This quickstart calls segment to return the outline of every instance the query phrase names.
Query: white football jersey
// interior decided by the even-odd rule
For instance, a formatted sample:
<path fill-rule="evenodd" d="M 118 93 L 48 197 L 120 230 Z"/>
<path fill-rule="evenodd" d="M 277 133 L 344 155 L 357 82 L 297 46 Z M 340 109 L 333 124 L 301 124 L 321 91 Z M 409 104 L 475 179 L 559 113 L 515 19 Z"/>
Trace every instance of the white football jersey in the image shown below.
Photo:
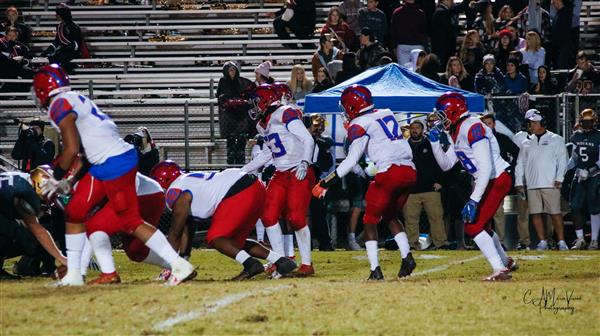
<path fill-rule="evenodd" d="M 60 121 L 70 113 L 74 113 L 77 117 L 75 122 L 87 159 L 94 165 L 98 165 L 103 163 L 108 159 L 112 157 L 117 156 L 131 150 L 133 146 L 125 142 L 120 136 L 114 122 L 105 114 L 88 98 L 73 91 L 68 91 L 57 95 L 53 98 L 48 109 L 49 116 L 53 123 L 57 129 Z"/>
<path fill-rule="evenodd" d="M 353 169 L 358 159 L 354 162 L 354 158 L 359 158 L 365 150 L 369 159 L 375 163 L 378 173 L 385 172 L 392 165 L 401 165 L 415 167 L 412 161 L 412 151 L 409 144 L 403 137 L 398 123 L 392 111 L 388 109 L 376 109 L 371 112 L 362 115 L 352 120 L 348 129 L 348 139 L 351 144 L 347 158 L 337 167 L 337 172 L 339 176 L 344 176 Z M 352 145 L 358 140 L 358 144 Z"/>
<path fill-rule="evenodd" d="M 164 192 L 160 184 L 152 178 L 145 176 L 138 172 L 136 175 L 136 190 L 137 196 L 142 196 L 154 194 L 158 193 L 162 193 Z"/>
<path fill-rule="evenodd" d="M 227 169 L 221 172 L 193 172 L 181 175 L 170 186 L 166 193 L 166 204 L 168 209 L 172 210 L 173 205 L 182 192 L 188 192 L 192 195 L 191 216 L 202 219 L 210 218 L 216 210 L 219 204 L 230 189 L 235 183 L 243 177 L 246 173 L 240 169 Z"/>
<path fill-rule="evenodd" d="M 283 105 L 273 112 L 269 117 L 265 123 L 261 122 L 257 122 L 257 129 L 260 134 L 265 137 L 265 142 L 272 153 L 273 163 L 278 171 L 285 171 L 297 167 L 302 160 L 312 164 L 312 157 L 314 149 L 314 140 L 302 122 L 302 114 L 299 110 L 287 105 Z"/>

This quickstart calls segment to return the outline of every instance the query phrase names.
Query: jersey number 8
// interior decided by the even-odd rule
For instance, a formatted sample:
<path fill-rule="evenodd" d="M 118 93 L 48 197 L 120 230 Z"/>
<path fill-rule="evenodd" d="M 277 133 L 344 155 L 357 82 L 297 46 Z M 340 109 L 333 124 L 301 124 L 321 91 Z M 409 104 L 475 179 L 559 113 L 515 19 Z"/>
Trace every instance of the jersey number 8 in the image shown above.
<path fill-rule="evenodd" d="M 477 169 L 470 159 L 468 158 L 464 152 L 460 151 L 456 151 L 456 155 L 459 160 L 464 168 L 466 169 L 468 173 L 472 174 L 476 172 L 478 170 Z"/>

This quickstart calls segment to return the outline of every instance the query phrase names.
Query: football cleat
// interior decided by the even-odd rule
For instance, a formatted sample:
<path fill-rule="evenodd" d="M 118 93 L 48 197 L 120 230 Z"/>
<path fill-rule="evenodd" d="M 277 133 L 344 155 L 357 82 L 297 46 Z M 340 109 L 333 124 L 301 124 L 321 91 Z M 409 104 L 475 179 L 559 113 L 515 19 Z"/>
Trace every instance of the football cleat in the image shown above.
<path fill-rule="evenodd" d="M 413 271 L 416 267 L 417 265 L 412 255 L 412 253 L 408 253 L 407 257 L 402 259 L 401 267 L 398 274 L 398 278 L 401 278 L 409 276 Z"/>
<path fill-rule="evenodd" d="M 558 250 L 562 251 L 566 251 L 569 250 L 569 249 L 565 241 L 564 240 L 560 240 L 558 243 Z"/>
<path fill-rule="evenodd" d="M 54 282 L 48 284 L 47 286 L 50 287 L 54 287 L 81 286 L 85 285 L 85 281 L 83 276 L 80 274 L 75 274 L 72 272 L 67 271 L 67 274 L 61 279 Z"/>
<path fill-rule="evenodd" d="M 315 274 L 314 268 L 313 268 L 312 264 L 308 265 L 304 264 L 302 264 L 295 274 L 296 277 L 306 277 L 311 276 Z"/>
<path fill-rule="evenodd" d="M 506 268 L 502 270 L 496 271 L 491 275 L 485 278 L 484 277 L 484 281 L 505 281 L 510 280 L 512 279 L 512 275 L 510 274 L 510 270 Z"/>
<path fill-rule="evenodd" d="M 544 240 L 539 242 L 535 250 L 542 251 L 548 250 L 548 245 L 547 241 Z"/>
<path fill-rule="evenodd" d="M 507 259 L 507 263 L 505 266 L 512 272 L 518 270 L 519 267 L 517 263 L 513 258 L 509 257 Z"/>
<path fill-rule="evenodd" d="M 282 276 L 284 276 L 288 274 L 294 270 L 297 266 L 297 265 L 294 260 L 294 259 L 287 257 L 280 257 L 275 263 L 276 269 L 276 273 L 277 273 Z"/>
<path fill-rule="evenodd" d="M 183 282 L 190 280 L 196 277 L 197 273 L 194 268 L 192 264 L 179 256 L 172 265 L 171 275 L 165 284 L 165 285 L 170 286 L 174 286 L 178 285 Z"/>
<path fill-rule="evenodd" d="M 121 280 L 119 274 L 115 271 L 116 272 L 108 273 L 101 273 L 97 278 L 92 280 L 87 283 L 90 285 L 98 285 L 117 284 L 121 283 Z"/>
<path fill-rule="evenodd" d="M 163 268 L 160 273 L 156 279 L 154 280 L 159 281 L 163 281 L 163 282 L 168 280 L 171 275 L 171 270 L 167 268 Z"/>
<path fill-rule="evenodd" d="M 267 263 L 263 265 L 265 273 L 267 273 L 269 275 L 273 274 L 276 270 L 277 268 L 275 264 L 273 263 Z"/>
<path fill-rule="evenodd" d="M 588 250 L 597 250 L 599 249 L 598 245 L 598 241 L 596 240 L 592 240 L 589 245 Z"/>
<path fill-rule="evenodd" d="M 264 272 L 264 268 L 262 264 L 256 259 L 251 257 L 246 260 L 243 264 L 244 268 L 240 274 L 239 274 L 230 280 L 235 281 L 241 281 L 249 279 L 260 273 Z"/>
<path fill-rule="evenodd" d="M 581 250 L 586 248 L 587 244 L 584 238 L 577 238 L 571 248 L 573 250 Z"/>
<path fill-rule="evenodd" d="M 383 273 L 382 272 L 380 266 L 377 266 L 375 270 L 371 271 L 369 276 L 367 279 L 367 281 L 383 281 L 384 279 Z"/>
<path fill-rule="evenodd" d="M 529 251 L 530 249 L 530 248 L 527 244 L 521 243 L 517 246 L 517 248 L 515 249 L 525 251 Z"/>

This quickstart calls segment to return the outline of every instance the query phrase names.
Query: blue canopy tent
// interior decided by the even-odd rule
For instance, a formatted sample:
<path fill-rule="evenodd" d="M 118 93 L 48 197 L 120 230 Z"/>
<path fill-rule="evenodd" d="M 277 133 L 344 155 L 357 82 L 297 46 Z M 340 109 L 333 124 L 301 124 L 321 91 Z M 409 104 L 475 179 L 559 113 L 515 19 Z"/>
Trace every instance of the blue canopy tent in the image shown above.
<path fill-rule="evenodd" d="M 356 76 L 329 89 L 320 93 L 310 94 L 305 97 L 304 108 L 304 113 L 328 113 L 339 112 L 339 99 L 344 89 L 349 86 L 355 84 L 363 85 L 371 90 L 376 108 L 388 108 L 395 112 L 422 113 L 432 112 L 436 99 L 442 94 L 448 91 L 456 91 L 462 93 L 466 98 L 470 112 L 484 112 L 484 96 L 482 95 L 462 90 L 438 83 L 413 72 L 395 63 L 387 65 L 371 68 Z"/>

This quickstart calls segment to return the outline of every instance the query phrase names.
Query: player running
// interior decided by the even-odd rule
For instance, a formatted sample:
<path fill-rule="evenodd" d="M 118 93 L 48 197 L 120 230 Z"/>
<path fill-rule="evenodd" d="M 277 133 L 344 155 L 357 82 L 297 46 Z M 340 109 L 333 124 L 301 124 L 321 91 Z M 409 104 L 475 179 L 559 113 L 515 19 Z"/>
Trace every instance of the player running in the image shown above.
<path fill-rule="evenodd" d="M 369 186 L 365 196 L 366 204 L 365 213 L 363 218 L 365 235 L 365 244 L 370 265 L 371 272 L 368 280 L 383 280 L 384 276 L 379 265 L 377 225 L 381 220 L 388 224 L 400 251 L 402 262 L 398 275 L 401 278 L 410 275 L 416 266 L 403 225 L 397 218 L 400 213 L 416 180 L 417 175 L 412 159 L 412 152 L 410 147 L 399 132 L 398 123 L 392 111 L 388 109 L 374 109 L 371 93 L 368 88 L 358 85 L 352 85 L 343 91 L 340 104 L 346 118 L 349 122 L 348 133 L 348 141 L 350 145 L 347 156 L 335 171 L 314 187 L 313 192 L 314 197 L 324 197 L 328 188 L 335 183 L 339 183 L 343 177 L 353 170 L 365 151 L 370 160 L 376 164 L 378 172 Z"/>
<path fill-rule="evenodd" d="M 53 125 L 60 130 L 63 143 L 63 151 L 54 169 L 52 178 L 45 180 L 43 187 L 44 193 L 50 197 L 57 193 L 68 194 L 72 188 L 72 179 L 64 177 L 82 146 L 87 159 L 91 164 L 89 171 L 79 182 L 65 210 L 66 220 L 66 240 L 68 271 L 64 278 L 58 281 L 56 285 L 79 286 L 84 284 L 83 278 L 80 272 L 81 255 L 86 239 L 86 229 L 84 223 L 91 210 L 107 198 L 107 204 L 115 213 L 121 230 L 136 237 L 164 260 L 171 265 L 173 271 L 167 285 L 176 285 L 195 276 L 194 267 L 180 256 L 172 249 L 164 235 L 154 227 L 144 222 L 140 215 L 135 186 L 137 166 L 137 154 L 134 148 L 121 139 L 114 122 L 105 114 L 88 98 L 70 89 L 68 76 L 57 64 L 42 67 L 34 77 L 33 82 L 37 105 L 47 110 Z"/>
<path fill-rule="evenodd" d="M 280 217 L 285 219 L 295 232 L 301 259 L 301 265 L 297 272 L 297 276 L 309 276 L 314 274 L 311 256 L 311 235 L 306 221 L 306 217 L 311 195 L 311 189 L 315 183 L 315 172 L 310 166 L 314 149 L 314 140 L 304 125 L 300 111 L 288 105 L 283 105 L 275 89 L 270 85 L 259 85 L 254 92 L 254 96 L 251 100 L 255 107 L 249 112 L 252 119 L 258 120 L 257 127 L 258 132 L 264 137 L 267 148 L 241 169 L 247 172 L 256 171 L 272 159 L 276 170 L 274 175 L 268 185 L 264 211 L 261 218 L 273 250 L 280 255 L 284 255 L 284 247 L 282 231 L 277 222 Z"/>
<path fill-rule="evenodd" d="M 474 187 L 469 200 L 462 210 L 462 215 L 465 226 L 465 233 L 471 236 L 492 267 L 494 273 L 483 280 L 490 281 L 511 280 L 511 271 L 516 270 L 517 266 L 513 259 L 508 257 L 501 244 L 499 237 L 491 228 L 491 219 L 512 187 L 513 179 L 506 170 L 510 165 L 501 158 L 498 143 L 491 130 L 477 118 L 469 116 L 466 100 L 462 94 L 453 92 L 448 92 L 439 97 L 436 103 L 435 112 L 439 118 L 438 126 L 431 130 L 429 134 L 433 152 L 437 162 L 444 171 L 450 170 L 459 160 L 462 165 L 474 178 Z M 441 129 L 449 130 L 452 141 L 447 151 L 443 151 L 439 141 Z"/>

